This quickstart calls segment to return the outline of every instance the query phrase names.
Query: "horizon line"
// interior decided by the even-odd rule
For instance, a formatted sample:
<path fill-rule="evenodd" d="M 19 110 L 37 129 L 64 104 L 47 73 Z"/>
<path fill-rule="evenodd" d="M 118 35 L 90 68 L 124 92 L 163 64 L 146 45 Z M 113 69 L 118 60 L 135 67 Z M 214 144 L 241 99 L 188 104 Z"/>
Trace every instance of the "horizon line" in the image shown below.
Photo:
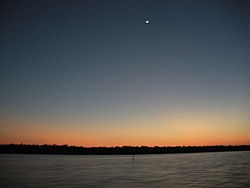
<path fill-rule="evenodd" d="M 161 148 L 168 147 L 229 147 L 246 146 L 250 146 L 250 144 L 246 144 L 230 145 L 232 144 L 226 145 L 219 144 L 213 145 L 168 145 L 162 146 L 154 145 L 156 146 L 139 145 L 123 145 L 105 146 L 99 145 L 101 146 L 89 146 L 77 145 L 59 144 L 35 144 L 19 143 L 14 143 L 4 144 L 0 143 L 0 145 L 19 145 L 36 146 L 53 146 L 70 147 L 75 147 L 92 148 L 110 148 L 121 147 L 119 148 L 126 147 L 145 147 L 152 148 L 157 147 Z"/>

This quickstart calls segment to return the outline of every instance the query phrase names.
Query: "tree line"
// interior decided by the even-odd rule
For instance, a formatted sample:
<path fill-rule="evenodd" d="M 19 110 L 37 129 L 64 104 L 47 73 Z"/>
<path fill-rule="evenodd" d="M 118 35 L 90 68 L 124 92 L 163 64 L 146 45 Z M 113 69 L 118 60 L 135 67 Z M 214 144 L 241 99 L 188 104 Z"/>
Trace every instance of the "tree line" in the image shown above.
<path fill-rule="evenodd" d="M 144 146 L 132 146 L 100 147 L 87 147 L 79 146 L 57 145 L 46 145 L 48 144 L 40 145 L 16 144 L 0 144 L 0 153 L 4 154 L 57 154 L 80 155 L 121 155 L 128 154 L 126 155 L 145 154 L 162 154 L 185 153 L 211 152 L 235 151 L 250 151 L 250 145 L 239 145 L 231 146 L 233 145 L 225 146 L 221 145 L 205 146 L 166 146 L 162 147 L 156 146 L 152 147 Z"/>

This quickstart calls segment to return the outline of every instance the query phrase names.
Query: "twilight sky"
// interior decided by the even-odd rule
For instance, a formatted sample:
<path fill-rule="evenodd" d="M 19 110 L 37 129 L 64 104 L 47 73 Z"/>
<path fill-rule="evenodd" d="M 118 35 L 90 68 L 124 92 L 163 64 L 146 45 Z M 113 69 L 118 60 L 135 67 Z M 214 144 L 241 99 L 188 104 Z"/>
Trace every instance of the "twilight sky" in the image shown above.
<path fill-rule="evenodd" d="M 0 81 L 0 143 L 53 144 L 63 144 L 89 146 L 114 146 L 131 145 L 164 146 L 185 145 L 250 144 L 250 1 L 190 0 L 85 0 L 80 1 L 72 0 L 12 1 L 1 1 L 1 27 L 0 60 L 1 66 Z M 149 24 L 144 23 L 147 19 L 151 20 Z"/>

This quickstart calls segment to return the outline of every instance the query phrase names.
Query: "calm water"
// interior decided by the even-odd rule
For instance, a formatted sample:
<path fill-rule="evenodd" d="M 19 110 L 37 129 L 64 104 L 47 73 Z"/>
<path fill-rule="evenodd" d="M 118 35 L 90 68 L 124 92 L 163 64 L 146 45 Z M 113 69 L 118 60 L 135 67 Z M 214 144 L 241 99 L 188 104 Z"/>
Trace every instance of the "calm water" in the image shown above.
<path fill-rule="evenodd" d="M 250 187 L 250 151 L 245 152 L 228 152 L 210 153 L 188 154 L 149 155 L 138 155 L 133 159 L 131 155 L 125 156 L 89 156 L 39 155 L 18 155 L 0 154 L 0 183 L 1 187 L 132 187 L 223 187 Z"/>

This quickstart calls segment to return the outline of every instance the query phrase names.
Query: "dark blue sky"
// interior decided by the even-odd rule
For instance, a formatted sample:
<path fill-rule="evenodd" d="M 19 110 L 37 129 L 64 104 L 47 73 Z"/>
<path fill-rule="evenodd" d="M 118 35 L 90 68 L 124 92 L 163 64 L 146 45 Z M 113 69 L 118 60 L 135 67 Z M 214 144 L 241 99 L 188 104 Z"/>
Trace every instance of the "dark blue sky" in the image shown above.
<path fill-rule="evenodd" d="M 2 126 L 11 119 L 33 122 L 47 122 L 49 126 L 61 129 L 60 122 L 68 121 L 68 126 L 76 130 L 80 127 L 87 127 L 91 129 L 91 122 L 99 121 L 97 127 L 101 130 L 117 129 L 117 131 L 123 132 L 124 127 L 136 126 L 137 121 L 156 121 L 155 126 L 171 126 L 161 118 L 175 116 L 180 118 L 185 114 L 197 114 L 202 112 L 203 116 L 222 113 L 221 117 L 235 115 L 235 129 L 247 129 L 249 136 L 250 130 L 250 121 L 249 116 L 250 102 L 250 6 L 249 1 L 200 1 L 196 0 L 166 1 L 115 0 L 59 1 L 1 1 L 1 103 L 0 107 L 1 111 Z M 147 19 L 151 20 L 149 24 L 144 24 Z"/>

